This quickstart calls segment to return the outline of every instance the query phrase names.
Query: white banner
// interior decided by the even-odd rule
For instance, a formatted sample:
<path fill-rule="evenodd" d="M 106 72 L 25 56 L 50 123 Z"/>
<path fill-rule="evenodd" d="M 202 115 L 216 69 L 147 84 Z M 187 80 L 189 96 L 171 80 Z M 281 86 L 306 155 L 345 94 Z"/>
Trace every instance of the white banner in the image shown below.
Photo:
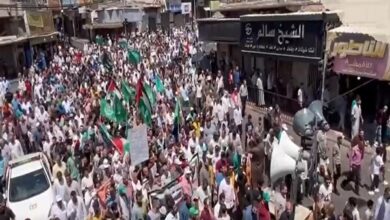
<path fill-rule="evenodd" d="M 183 2 L 185 3 L 181 3 L 181 13 L 184 14 L 191 14 L 192 9 L 192 5 L 191 2 Z"/>
<path fill-rule="evenodd" d="M 131 162 L 134 166 L 140 163 L 149 159 L 149 151 L 147 139 L 147 128 L 145 124 L 138 126 L 133 128 L 129 130 L 128 139 L 130 143 L 130 152 Z"/>

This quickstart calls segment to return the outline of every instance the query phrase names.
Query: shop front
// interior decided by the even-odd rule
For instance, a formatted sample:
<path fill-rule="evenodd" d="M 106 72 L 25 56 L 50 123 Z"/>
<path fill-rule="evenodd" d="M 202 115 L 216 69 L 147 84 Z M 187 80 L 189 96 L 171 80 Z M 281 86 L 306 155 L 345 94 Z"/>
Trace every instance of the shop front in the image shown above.
<path fill-rule="evenodd" d="M 315 99 L 321 84 L 322 76 L 319 70 L 319 62 L 323 59 L 325 46 L 325 31 L 326 24 L 338 21 L 338 17 L 336 13 L 328 12 L 326 13 L 301 13 L 261 15 L 246 15 L 240 17 L 241 25 L 241 51 L 243 55 L 243 65 L 247 80 L 249 80 L 251 85 L 252 93 L 258 93 L 256 84 L 258 76 L 261 79 L 265 94 L 266 104 L 268 105 L 277 103 L 288 108 L 293 112 L 298 108 L 298 104 L 296 100 L 297 91 L 300 86 L 305 90 L 305 102 Z M 257 96 L 253 95 L 254 101 L 257 102 Z"/>
<path fill-rule="evenodd" d="M 239 18 L 205 18 L 203 19 L 198 19 L 199 39 L 204 42 L 213 42 L 217 43 L 216 59 L 215 63 L 219 70 L 226 74 L 233 66 L 241 66 L 242 62 L 239 41 L 240 43 L 240 22 Z M 216 73 L 216 69 L 214 69 L 212 73 Z"/>
<path fill-rule="evenodd" d="M 347 102 L 351 103 L 352 99 L 359 95 L 364 103 L 362 106 L 364 115 L 373 120 L 376 110 L 384 105 L 390 105 L 390 60 L 389 41 L 381 40 L 374 34 L 368 32 L 364 32 L 348 27 L 340 27 L 329 31 L 328 36 L 329 55 L 333 58 L 333 70 L 337 75 L 338 83 L 333 83 L 339 86 L 338 94 L 346 97 Z"/>

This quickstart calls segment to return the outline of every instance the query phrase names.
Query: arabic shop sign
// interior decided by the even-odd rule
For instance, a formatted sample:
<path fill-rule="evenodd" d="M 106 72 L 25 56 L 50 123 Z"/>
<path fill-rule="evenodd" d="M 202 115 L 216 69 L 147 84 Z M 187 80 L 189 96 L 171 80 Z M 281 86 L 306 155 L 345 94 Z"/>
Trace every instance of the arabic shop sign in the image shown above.
<path fill-rule="evenodd" d="M 251 21 L 247 22 L 242 22 L 241 29 L 241 43 L 243 51 L 252 52 L 268 55 L 272 55 L 294 57 L 300 57 L 306 59 L 312 59 L 317 60 L 321 58 L 322 46 L 322 36 L 320 35 L 322 27 L 322 21 L 290 21 L 286 22 L 276 21 Z"/>
<path fill-rule="evenodd" d="M 181 12 L 181 0 L 169 0 L 168 3 L 168 7 L 169 11 L 174 12 Z"/>
<path fill-rule="evenodd" d="M 364 34 L 342 33 L 328 33 L 328 40 L 330 43 L 330 55 L 334 57 L 333 71 L 345 74 L 355 75 L 383 80 L 390 80 L 390 65 L 389 44 L 379 41 L 368 35 Z"/>

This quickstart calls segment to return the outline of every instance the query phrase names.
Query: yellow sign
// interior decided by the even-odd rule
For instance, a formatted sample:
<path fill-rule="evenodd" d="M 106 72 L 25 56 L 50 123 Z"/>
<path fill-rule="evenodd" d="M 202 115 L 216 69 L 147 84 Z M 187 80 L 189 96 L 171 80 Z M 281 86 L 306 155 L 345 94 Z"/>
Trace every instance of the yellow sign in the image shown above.
<path fill-rule="evenodd" d="M 36 15 L 28 14 L 27 17 L 28 24 L 29 26 L 43 28 L 44 26 L 43 17 L 40 15 Z"/>
<path fill-rule="evenodd" d="M 337 54 L 340 58 L 344 58 L 347 56 L 361 56 L 375 58 L 383 58 L 385 55 L 387 44 L 379 41 L 373 40 L 367 40 L 363 42 L 365 43 L 355 43 L 353 39 L 348 42 L 335 42 L 331 51 L 331 56 L 337 56 Z"/>
<path fill-rule="evenodd" d="M 210 1 L 210 9 L 211 11 L 216 10 L 218 9 L 220 5 L 220 1 Z"/>

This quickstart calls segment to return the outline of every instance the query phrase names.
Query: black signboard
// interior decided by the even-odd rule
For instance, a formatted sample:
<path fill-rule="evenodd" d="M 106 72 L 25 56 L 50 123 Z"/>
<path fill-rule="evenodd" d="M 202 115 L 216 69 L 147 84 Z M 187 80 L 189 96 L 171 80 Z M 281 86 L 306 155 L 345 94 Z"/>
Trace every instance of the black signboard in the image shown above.
<path fill-rule="evenodd" d="M 322 21 L 243 21 L 241 24 L 241 45 L 243 52 L 251 52 L 265 55 L 290 57 L 294 57 L 312 60 L 316 60 L 321 59 L 323 47 Z"/>

